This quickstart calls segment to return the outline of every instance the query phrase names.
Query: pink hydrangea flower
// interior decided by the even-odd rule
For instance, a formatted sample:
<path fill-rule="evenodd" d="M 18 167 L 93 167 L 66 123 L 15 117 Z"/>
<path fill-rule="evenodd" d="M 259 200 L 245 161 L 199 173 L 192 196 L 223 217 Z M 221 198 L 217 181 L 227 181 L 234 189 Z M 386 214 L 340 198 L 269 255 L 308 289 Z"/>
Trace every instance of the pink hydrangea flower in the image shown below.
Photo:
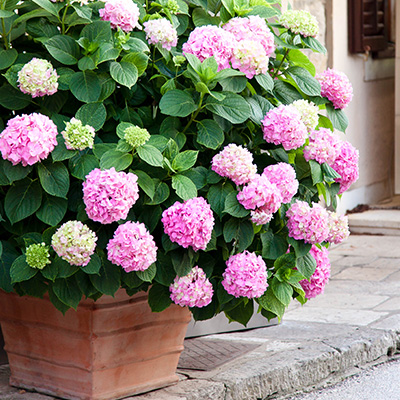
<path fill-rule="evenodd" d="M 213 294 L 213 288 L 211 283 L 202 269 L 196 266 L 189 272 L 189 274 L 183 277 L 176 277 L 168 289 L 171 291 L 170 297 L 173 302 L 183 307 L 187 306 L 190 307 L 204 307 L 211 303 Z"/>
<path fill-rule="evenodd" d="M 316 79 L 320 82 L 321 86 L 321 96 L 328 98 L 333 104 L 336 109 L 344 109 L 351 102 L 353 95 L 353 89 L 351 84 L 347 76 L 342 72 L 332 69 L 328 69 L 321 73 L 316 75 Z"/>
<path fill-rule="evenodd" d="M 157 260 L 157 248 L 152 235 L 148 231 L 143 223 L 128 221 L 125 223 L 120 225 L 116 230 L 113 237 L 107 244 L 108 260 L 117 265 L 121 266 L 126 272 L 137 271 L 143 271 L 149 268 Z"/>
<path fill-rule="evenodd" d="M 261 256 L 257 256 L 255 253 L 251 253 L 246 250 L 242 253 L 230 256 L 226 263 L 227 267 L 222 275 L 223 276 L 222 285 L 228 293 L 238 298 L 238 297 L 257 298 L 263 295 L 268 286 L 267 279 L 267 272 L 266 265 Z"/>
<path fill-rule="evenodd" d="M 233 34 L 213 25 L 206 25 L 195 28 L 190 34 L 187 42 L 183 44 L 182 49 L 183 53 L 193 54 L 202 62 L 206 59 L 213 56 L 218 64 L 218 70 L 230 68 L 230 61 L 233 53 L 233 49 L 236 44 L 235 38 Z"/>
<path fill-rule="evenodd" d="M 320 249 L 313 245 L 310 251 L 310 253 L 315 259 L 317 263 L 316 269 L 314 273 L 311 277 L 309 281 L 306 279 L 299 281 L 305 293 L 305 297 L 308 299 L 314 298 L 318 295 L 323 294 L 325 286 L 328 282 L 330 277 L 330 273 L 331 267 L 328 255 L 328 251 L 324 246 Z"/>
<path fill-rule="evenodd" d="M 214 219 L 212 211 L 209 205 L 205 199 L 201 197 L 197 197 L 188 200 L 183 203 L 177 202 L 164 211 L 162 215 L 162 222 L 164 226 L 164 231 L 169 237 L 172 242 L 175 242 L 185 248 L 190 246 L 196 251 L 201 250 L 205 250 L 210 240 L 214 224 Z"/>
<path fill-rule="evenodd" d="M 253 211 L 251 211 L 251 220 L 254 224 L 259 225 L 263 225 L 268 223 L 272 220 L 273 214 L 267 212 L 269 211 L 263 211 L 263 209 L 261 208 Z"/>
<path fill-rule="evenodd" d="M 304 144 L 308 136 L 306 127 L 302 121 L 300 113 L 293 106 L 282 105 L 276 108 L 275 108 L 268 112 L 262 121 L 262 129 L 264 134 L 264 138 L 267 142 L 276 144 L 277 145 L 281 144 L 285 150 L 297 149 Z"/>
<path fill-rule="evenodd" d="M 350 233 L 348 224 L 348 220 L 347 216 L 337 214 L 336 212 L 332 212 L 328 211 L 329 217 L 329 235 L 328 233 L 327 241 L 331 243 L 338 244 L 345 240 L 349 237 Z"/>
<path fill-rule="evenodd" d="M 244 208 L 254 210 L 258 208 L 262 208 L 264 212 L 271 214 L 275 213 L 281 205 L 282 201 L 282 196 L 280 191 L 277 186 L 268 179 L 267 176 L 257 174 L 250 183 L 249 183 L 238 193 L 237 198 L 240 204 L 242 204 Z"/>
<path fill-rule="evenodd" d="M 286 213 L 287 220 L 287 226 L 289 230 L 289 236 L 297 240 L 303 240 L 307 243 L 315 244 L 324 242 L 327 238 L 329 234 L 329 216 L 327 211 L 323 207 L 318 204 L 314 203 L 311 208 L 307 202 L 298 200 L 292 205 Z"/>
<path fill-rule="evenodd" d="M 268 178 L 270 182 L 274 183 L 280 191 L 282 196 L 282 203 L 289 203 L 298 190 L 299 184 L 298 180 L 296 178 L 296 173 L 293 167 L 287 163 L 282 162 L 269 166 L 264 169 L 263 174 Z"/>
<path fill-rule="evenodd" d="M 262 45 L 264 49 L 266 57 L 269 57 L 275 50 L 274 37 L 267 25 L 264 19 L 257 15 L 258 16 L 240 17 L 236 17 L 229 20 L 223 27 L 223 29 L 233 34 L 237 41 L 249 40 L 254 41 Z"/>
<path fill-rule="evenodd" d="M 333 132 L 325 128 L 321 128 L 317 131 L 313 131 L 310 135 L 309 140 L 309 144 L 305 146 L 304 151 L 304 156 L 307 161 L 314 160 L 321 164 L 325 163 L 332 164 L 339 154 L 340 140 Z"/>
<path fill-rule="evenodd" d="M 26 94 L 30 94 L 33 98 L 38 97 L 42 97 L 46 95 L 52 95 L 57 92 L 58 86 L 58 77 L 56 70 L 54 70 L 52 64 L 48 61 L 44 59 L 33 58 L 30 62 L 26 63 L 18 73 L 18 85 L 21 91 Z"/>
<path fill-rule="evenodd" d="M 94 252 L 96 245 L 97 237 L 95 233 L 88 228 L 88 226 L 79 221 L 68 221 L 61 226 L 53 235 L 51 244 L 57 255 L 72 265 L 85 266 L 90 262 L 90 257 Z"/>
<path fill-rule="evenodd" d="M 170 21 L 165 18 L 155 19 L 144 22 L 144 30 L 146 34 L 146 38 L 150 44 L 155 44 L 160 43 L 163 48 L 169 50 L 177 45 L 178 36 L 176 30 L 173 26 Z"/>
<path fill-rule="evenodd" d="M 234 48 L 231 60 L 232 68 L 237 69 L 245 74 L 248 79 L 252 79 L 255 75 L 264 74 L 268 71 L 268 67 L 269 59 L 266 55 L 263 46 L 258 42 L 254 40 L 243 40 L 238 42 Z"/>
<path fill-rule="evenodd" d="M 241 185 L 246 183 L 253 179 L 256 173 L 257 169 L 256 165 L 253 162 L 253 156 L 247 149 L 232 143 L 225 147 L 222 151 L 213 157 L 212 162 L 212 170 L 221 176 L 230 178 L 236 185 Z"/>
<path fill-rule="evenodd" d="M 99 14 L 102 20 L 106 21 L 110 21 L 111 28 L 115 29 L 120 28 L 125 32 L 129 32 L 136 28 L 141 29 L 139 22 L 140 13 L 139 8 L 132 0 L 101 0 L 105 2 L 105 7 L 99 10 Z"/>
<path fill-rule="evenodd" d="M 359 153 L 357 149 L 352 146 L 349 142 L 345 141 L 341 141 L 339 145 L 339 153 L 337 157 L 334 162 L 330 165 L 341 177 L 334 180 L 340 184 L 339 194 L 341 194 L 348 190 L 353 183 L 358 180 L 359 174 L 358 162 L 359 160 Z"/>
<path fill-rule="evenodd" d="M 137 176 L 132 173 L 118 172 L 113 168 L 103 171 L 97 168 L 93 170 L 86 176 L 86 180 L 83 183 L 83 199 L 86 206 L 86 212 L 89 218 L 103 224 L 108 224 L 126 218 L 130 209 L 139 197 L 139 191 L 137 183 Z"/>
<path fill-rule="evenodd" d="M 33 113 L 28 115 L 24 114 L 13 118 L 9 120 L 6 127 L 0 135 L 0 149 L 3 159 L 10 161 L 14 165 L 21 163 L 23 166 L 32 165 L 42 160 L 47 158 L 50 153 L 57 144 L 56 135 L 57 137 L 57 128 L 50 118 L 44 115 L 36 113 Z"/>

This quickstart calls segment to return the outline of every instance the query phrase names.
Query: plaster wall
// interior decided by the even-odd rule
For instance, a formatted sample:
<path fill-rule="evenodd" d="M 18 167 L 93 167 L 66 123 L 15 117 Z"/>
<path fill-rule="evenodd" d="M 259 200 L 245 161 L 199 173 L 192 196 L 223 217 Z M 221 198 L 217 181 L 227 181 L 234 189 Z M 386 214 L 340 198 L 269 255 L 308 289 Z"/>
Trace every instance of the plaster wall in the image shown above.
<path fill-rule="evenodd" d="M 396 48 L 396 77 L 395 90 L 396 94 L 395 107 L 395 193 L 400 195 L 400 7 L 397 7 L 396 12 L 396 43 L 398 44 Z"/>
<path fill-rule="evenodd" d="M 340 211 L 343 212 L 361 203 L 373 204 L 393 195 L 394 131 L 394 84 L 394 60 L 372 60 L 371 56 L 361 55 L 350 55 L 348 51 L 347 10 L 347 0 L 292 0 L 293 8 L 298 9 L 308 9 L 320 22 L 320 40 L 325 44 L 328 50 L 329 56 L 317 62 L 317 69 L 322 70 L 327 66 L 344 72 L 349 78 L 353 86 L 354 94 L 353 100 L 345 110 L 349 120 L 349 125 L 346 135 L 341 135 L 344 139 L 349 141 L 360 151 L 360 178 L 349 191 L 344 194 L 340 206 Z M 400 143 L 400 103 L 397 107 L 397 119 L 399 142 Z M 397 52 L 397 60 L 400 67 L 400 56 Z M 399 147 L 399 165 L 398 169 L 400 172 L 400 144 Z"/>

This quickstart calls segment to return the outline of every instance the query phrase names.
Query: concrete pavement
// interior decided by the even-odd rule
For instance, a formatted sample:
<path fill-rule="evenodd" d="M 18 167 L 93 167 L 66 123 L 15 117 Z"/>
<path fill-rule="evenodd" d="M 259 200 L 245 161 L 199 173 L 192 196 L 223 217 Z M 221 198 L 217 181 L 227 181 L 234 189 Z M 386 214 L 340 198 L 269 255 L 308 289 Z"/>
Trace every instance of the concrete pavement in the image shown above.
<path fill-rule="evenodd" d="M 395 357 L 400 345 L 400 238 L 396 236 L 362 236 L 352 235 L 347 241 L 331 249 L 332 276 L 324 295 L 310 301 L 304 306 L 294 304 L 290 306 L 281 325 L 232 333 L 207 336 L 206 340 L 216 349 L 236 344 L 251 345 L 251 350 L 209 371 L 179 370 L 181 380 L 177 385 L 134 397 L 131 400 L 252 400 L 289 398 L 298 391 L 340 381 L 343 377 L 354 374 L 366 367 L 382 363 Z M 51 400 L 51 397 L 19 391 L 7 386 L 7 367 L 0 368 L 0 400 Z M 203 339 L 188 339 L 199 342 Z"/>

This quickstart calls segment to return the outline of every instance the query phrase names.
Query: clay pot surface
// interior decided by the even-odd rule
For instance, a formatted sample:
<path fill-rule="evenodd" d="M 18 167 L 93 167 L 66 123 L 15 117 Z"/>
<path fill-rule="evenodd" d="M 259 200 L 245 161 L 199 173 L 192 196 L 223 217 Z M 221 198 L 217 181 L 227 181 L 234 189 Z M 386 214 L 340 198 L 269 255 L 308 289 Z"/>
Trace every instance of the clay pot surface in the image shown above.
<path fill-rule="evenodd" d="M 95 302 L 91 300 L 83 300 L 76 310 L 70 310 L 64 315 L 56 310 L 48 298 L 40 299 L 0 291 L 0 319 L 11 371 L 10 385 L 16 386 L 68 399 L 91 400 L 101 400 L 116 399 L 166 386 L 178 381 L 175 371 L 183 348 L 183 343 L 187 327 L 191 317 L 188 309 L 173 305 L 161 313 L 152 313 L 147 301 L 147 294 L 142 292 L 130 297 L 126 294 L 125 290 L 120 289 L 114 296 L 104 296 Z"/>

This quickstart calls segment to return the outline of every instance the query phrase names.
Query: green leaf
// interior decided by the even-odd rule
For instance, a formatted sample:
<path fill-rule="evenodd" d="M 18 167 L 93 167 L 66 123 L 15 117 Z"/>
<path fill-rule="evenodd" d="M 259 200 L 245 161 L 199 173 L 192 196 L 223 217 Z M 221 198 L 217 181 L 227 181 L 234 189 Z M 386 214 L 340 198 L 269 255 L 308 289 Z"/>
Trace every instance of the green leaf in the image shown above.
<path fill-rule="evenodd" d="M 224 133 L 222 129 L 218 123 L 213 120 L 205 119 L 198 122 L 197 125 L 198 134 L 196 139 L 199 144 L 203 145 L 208 148 L 215 150 L 219 148 L 223 144 L 225 137 Z"/>
<path fill-rule="evenodd" d="M 197 109 L 197 107 L 191 95 L 187 92 L 179 90 L 174 89 L 169 91 L 162 96 L 159 106 L 162 113 L 167 115 L 179 117 L 186 117 Z"/>
<path fill-rule="evenodd" d="M 229 183 L 220 184 L 211 186 L 208 192 L 207 197 L 209 203 L 211 208 L 215 213 L 221 217 L 223 212 L 225 208 L 225 202 L 227 197 L 230 193 L 234 191 L 233 186 Z"/>
<path fill-rule="evenodd" d="M 37 274 L 39 270 L 37 269 L 32 268 L 27 264 L 25 255 L 22 255 L 15 259 L 11 266 L 10 272 L 11 280 L 13 284 L 19 282 L 25 281 L 30 279 Z"/>
<path fill-rule="evenodd" d="M 76 282 L 74 277 L 64 279 L 57 279 L 52 286 L 54 293 L 61 302 L 75 309 L 76 310 L 78 305 L 82 298 L 82 294 L 81 290 L 77 287 Z"/>
<path fill-rule="evenodd" d="M 53 262 L 57 267 L 58 271 L 58 272 L 57 278 L 67 278 L 73 275 L 78 272 L 79 268 L 78 266 L 75 266 L 68 263 L 68 262 L 57 256 L 56 256 Z"/>
<path fill-rule="evenodd" d="M 344 110 L 336 109 L 334 107 L 327 103 L 326 107 L 327 113 L 329 118 L 332 123 L 334 128 L 342 132 L 345 132 L 348 126 L 349 121 L 346 115 L 343 111 Z"/>
<path fill-rule="evenodd" d="M 252 15 L 256 15 L 262 17 L 260 18 L 268 19 L 275 16 L 279 14 L 279 12 L 277 8 L 265 5 L 255 5 L 257 6 L 251 8 L 253 9 L 245 15 L 247 16 Z M 274 1 L 273 0 L 272 4 L 277 3 L 279 3 Z"/>
<path fill-rule="evenodd" d="M 299 272 L 307 279 L 308 279 L 312 276 L 315 271 L 316 267 L 316 261 L 314 257 L 309 253 L 304 256 L 300 257 L 297 258 L 296 263 L 296 267 Z"/>
<path fill-rule="evenodd" d="M 138 184 L 141 189 L 146 193 L 146 195 L 150 197 L 150 199 L 153 199 L 155 194 L 155 184 L 151 177 L 143 171 L 141 170 L 136 170 L 132 172 L 138 177 Z"/>
<path fill-rule="evenodd" d="M 138 71 L 137 67 L 133 64 L 128 62 L 115 62 L 115 61 L 110 64 L 110 74 L 113 79 L 118 83 L 129 88 L 131 88 L 137 82 L 138 76 Z"/>
<path fill-rule="evenodd" d="M 152 312 L 160 312 L 164 310 L 170 306 L 172 302 L 170 298 L 170 293 L 168 287 L 156 283 L 152 285 L 149 291 L 148 302 Z"/>
<path fill-rule="evenodd" d="M 318 182 L 319 183 L 323 182 L 323 177 L 321 165 L 317 162 L 313 160 L 310 160 L 309 162 L 311 170 L 311 174 L 313 183 L 315 186 Z"/>
<path fill-rule="evenodd" d="M 81 36 L 87 38 L 90 43 L 98 43 L 96 44 L 110 43 L 112 44 L 113 39 L 111 27 L 109 22 L 105 21 L 95 21 L 87 25 L 82 29 Z"/>
<path fill-rule="evenodd" d="M 136 288 L 142 285 L 143 283 L 143 281 L 137 276 L 136 272 L 132 271 L 134 272 L 127 273 L 124 271 L 123 270 L 121 279 L 123 283 L 127 285 L 130 288 Z"/>
<path fill-rule="evenodd" d="M 138 277 L 143 281 L 148 282 L 152 282 L 154 278 L 156 275 L 157 270 L 156 265 L 156 263 L 153 263 L 150 267 L 143 271 L 138 271 L 136 272 Z"/>
<path fill-rule="evenodd" d="M 65 35 L 57 35 L 45 41 L 44 45 L 48 51 L 56 60 L 65 65 L 72 65 L 77 64 L 78 60 L 80 57 L 80 51 L 79 46 L 74 39 L 69 36 Z"/>
<path fill-rule="evenodd" d="M 195 185 L 191 180 L 191 179 L 183 175 L 173 175 L 172 178 L 172 187 L 176 192 L 176 193 L 179 197 L 185 201 L 189 199 L 193 198 L 197 196 L 197 189 Z"/>
<path fill-rule="evenodd" d="M 116 88 L 116 84 L 114 80 L 107 74 L 99 74 L 98 76 L 101 82 L 101 92 L 99 100 L 100 102 L 103 101 L 109 97 L 114 92 Z"/>
<path fill-rule="evenodd" d="M 292 64 L 303 67 L 304 68 L 314 77 L 316 72 L 314 64 L 313 64 L 309 59 L 302 51 L 293 49 L 289 51 L 288 58 L 291 63 Z"/>
<path fill-rule="evenodd" d="M 101 83 L 95 72 L 89 71 L 82 72 L 77 72 L 71 77 L 70 84 L 70 89 L 73 95 L 80 101 L 87 103 L 92 103 L 98 101 L 101 93 Z"/>
<path fill-rule="evenodd" d="M 170 192 L 169 188 L 167 184 L 157 179 L 153 179 L 153 180 L 155 184 L 155 193 L 153 198 L 152 201 L 146 203 L 146 204 L 151 205 L 155 205 L 160 204 L 167 200 L 170 194 Z"/>
<path fill-rule="evenodd" d="M 83 56 L 78 62 L 78 68 L 82 71 L 90 70 L 94 70 L 96 68 L 96 64 L 93 58 L 94 57 L 87 56 Z"/>
<path fill-rule="evenodd" d="M 254 302 L 255 301 L 251 300 L 246 302 L 244 301 L 240 302 L 237 306 L 232 309 L 228 311 L 225 311 L 225 314 L 228 318 L 230 322 L 232 321 L 236 321 L 240 323 L 245 326 L 247 326 L 247 324 L 253 315 L 254 311 Z"/>
<path fill-rule="evenodd" d="M 80 156 L 79 154 L 69 160 L 69 167 L 71 175 L 79 179 L 84 180 L 87 174 L 96 168 L 99 168 L 99 162 L 97 158 L 93 155 L 87 154 Z"/>
<path fill-rule="evenodd" d="M 58 143 L 54 150 L 52 151 L 51 155 L 54 162 L 61 161 L 65 161 L 63 160 L 69 159 L 77 155 L 77 151 L 75 150 L 68 150 L 65 145 L 65 141 L 62 135 L 60 133 L 57 137 L 57 143 Z"/>
<path fill-rule="evenodd" d="M 50 14 L 55 16 L 58 17 L 59 8 L 53 3 L 51 1 L 47 0 L 31 0 L 45 10 L 49 12 Z"/>
<path fill-rule="evenodd" d="M 33 181 L 27 178 L 25 180 L 19 181 L 9 189 L 6 195 L 4 205 L 5 212 L 12 225 L 13 224 L 22 220 L 36 212 L 40 208 L 42 197 L 42 191 L 38 181 Z"/>
<path fill-rule="evenodd" d="M 247 120 L 250 116 L 250 107 L 246 101 L 242 96 L 235 94 L 231 93 L 227 93 L 225 99 L 221 102 L 220 102 L 210 96 L 207 101 L 206 108 L 217 115 L 226 119 L 230 122 L 236 124 L 242 123 Z"/>
<path fill-rule="evenodd" d="M 3 248 L 2 254 L 0 258 L 0 288 L 7 292 L 13 292 L 13 286 L 11 282 L 10 272 L 11 266 L 15 259 L 20 255 L 12 245 L 7 242 L 3 241 L 2 244 L 2 250 Z"/>
<path fill-rule="evenodd" d="M 38 173 L 41 185 L 46 192 L 53 196 L 65 198 L 68 192 L 69 188 L 69 174 L 68 170 L 63 163 L 59 162 L 55 163 L 46 162 L 38 164 Z"/>
<path fill-rule="evenodd" d="M 16 15 L 14 12 L 6 10 L 0 9 L 0 18 L 2 19 L 9 18 Z"/>
<path fill-rule="evenodd" d="M 28 166 L 24 167 L 20 164 L 12 165 L 12 163 L 6 160 L 1 160 L 0 162 L 2 163 L 3 171 L 10 183 L 21 180 L 28 176 L 30 172 L 31 172 L 33 168 L 32 166 Z"/>
<path fill-rule="evenodd" d="M 90 275 L 90 279 L 94 287 L 100 292 L 107 295 L 113 296 L 119 288 L 121 284 L 121 268 L 114 265 L 107 260 L 103 259 L 101 269 L 100 267 L 99 275 Z"/>
<path fill-rule="evenodd" d="M 279 234 L 274 235 L 272 231 L 268 230 L 268 231 L 260 235 L 262 243 L 262 257 L 268 259 L 276 259 L 282 255 L 285 254 L 288 249 L 288 244 L 285 235 Z"/>
<path fill-rule="evenodd" d="M 277 315 L 277 316 L 280 321 L 285 311 L 285 305 L 277 299 L 272 290 L 267 290 L 258 300 L 259 304 L 266 310 L 271 312 Z"/>
<path fill-rule="evenodd" d="M 66 311 L 71 308 L 65 304 L 59 300 L 59 299 L 55 294 L 53 288 L 49 284 L 48 289 L 49 299 L 55 307 L 65 315 Z"/>
<path fill-rule="evenodd" d="M 83 125 L 89 125 L 93 127 L 97 131 L 101 129 L 105 123 L 107 114 L 106 109 L 103 103 L 88 103 L 79 108 L 75 116 L 77 119 L 81 120 Z"/>
<path fill-rule="evenodd" d="M 293 292 L 293 288 L 292 287 L 289 283 L 285 282 L 280 282 L 277 278 L 273 278 L 270 285 L 273 292 L 275 296 L 283 305 L 287 307 L 290 303 L 292 299 Z"/>
<path fill-rule="evenodd" d="M 179 277 L 186 276 L 190 272 L 193 267 L 195 263 L 194 255 L 194 251 L 190 248 L 187 250 L 179 249 L 171 252 L 171 258 L 174 269 L 176 273 Z"/>
<path fill-rule="evenodd" d="M 320 127 L 330 129 L 331 131 L 335 131 L 334 130 L 332 123 L 329 118 L 326 117 L 322 115 L 319 115 L 319 119 L 317 128 L 315 129 L 322 128 Z"/>
<path fill-rule="evenodd" d="M 131 154 L 123 152 L 116 150 L 110 150 L 103 154 L 100 160 L 100 169 L 108 169 L 114 167 L 118 171 L 123 171 L 131 165 L 133 158 Z"/>
<path fill-rule="evenodd" d="M 124 56 L 121 61 L 123 62 L 127 62 L 132 64 L 137 68 L 138 72 L 138 76 L 141 76 L 146 70 L 148 65 L 148 61 L 149 57 L 143 53 L 141 52 L 133 52 Z"/>
<path fill-rule="evenodd" d="M 259 85 L 264 89 L 269 92 L 273 92 L 272 91 L 274 88 L 274 82 L 272 78 L 269 74 L 259 74 L 261 75 L 256 75 L 255 78 Z"/>
<path fill-rule="evenodd" d="M 207 13 L 204 9 L 200 8 L 195 8 L 193 11 L 192 16 L 194 25 L 197 27 L 205 25 L 216 25 L 218 26 L 220 22 L 220 18 L 211 16 L 211 15 Z"/>
<path fill-rule="evenodd" d="M 224 79 L 219 80 L 218 83 L 222 86 L 223 90 L 228 92 L 239 93 L 243 91 L 246 87 L 248 81 L 246 77 L 242 76 L 231 76 Z M 219 99 L 216 100 L 223 101 L 224 99 L 219 100 Z"/>
<path fill-rule="evenodd" d="M 242 218 L 248 216 L 250 213 L 250 211 L 245 209 L 238 201 L 237 198 L 237 193 L 238 192 L 234 191 L 228 194 L 225 200 L 225 207 L 223 211 L 225 213 L 227 213 L 234 217 L 238 218 Z"/>
<path fill-rule="evenodd" d="M 295 66 L 290 68 L 284 72 L 293 79 L 301 91 L 307 95 L 312 96 L 316 96 L 320 95 L 321 91 L 321 87 L 319 82 L 310 73 L 310 72 L 303 68 Z"/>
<path fill-rule="evenodd" d="M 16 60 L 18 56 L 18 53 L 16 49 L 10 49 L 6 50 L 2 49 L 1 51 L 0 49 L 0 70 L 2 70 L 10 67 Z"/>
<path fill-rule="evenodd" d="M 32 98 L 28 95 L 24 94 L 18 90 L 17 90 L 10 85 L 4 85 L 0 87 L 0 105 L 10 110 L 19 110 L 24 108 L 31 104 L 31 100 Z"/>
<path fill-rule="evenodd" d="M 101 266 L 101 260 L 99 256 L 95 253 L 91 256 L 90 261 L 86 266 L 80 267 L 82 271 L 86 273 L 87 274 L 91 275 L 95 274 L 99 274 L 99 273 Z"/>
<path fill-rule="evenodd" d="M 98 62 L 99 64 L 106 61 L 110 61 L 115 60 L 117 59 L 119 55 L 121 50 L 114 48 L 113 44 L 107 43 L 101 43 L 99 47 L 99 57 Z"/>
<path fill-rule="evenodd" d="M 51 226 L 55 226 L 61 222 L 67 211 L 68 201 L 65 199 L 51 196 L 46 193 L 43 194 L 43 199 L 42 203 L 40 207 L 36 213 L 37 218 L 43 222 Z"/>
<path fill-rule="evenodd" d="M 177 154 L 172 163 L 172 166 L 174 170 L 180 172 L 185 171 L 189 169 L 196 163 L 198 154 L 200 152 L 191 150 L 187 150 Z"/>
<path fill-rule="evenodd" d="M 163 165 L 163 156 L 161 152 L 155 147 L 147 144 L 140 146 L 137 149 L 137 153 L 140 158 L 140 159 L 144 161 L 150 165 L 157 167 L 162 167 Z"/>
<path fill-rule="evenodd" d="M 272 104 L 267 100 L 260 96 L 256 95 L 251 97 L 247 97 L 246 100 L 249 104 L 250 108 L 250 118 L 255 124 L 260 125 L 267 112 L 274 108 Z"/>
<path fill-rule="evenodd" d="M 273 93 L 276 98 L 282 103 L 287 105 L 292 103 L 297 100 L 303 99 L 303 98 L 299 92 L 290 84 L 289 83 L 278 80 L 276 80 L 274 84 L 274 88 Z"/>
<path fill-rule="evenodd" d="M 58 268 L 57 264 L 53 263 L 49 264 L 48 264 L 40 271 L 43 277 L 53 282 L 54 282 L 58 275 Z"/>
<path fill-rule="evenodd" d="M 290 237 L 288 237 L 288 243 L 293 247 L 295 251 L 296 257 L 300 257 L 304 256 L 308 254 L 312 246 L 313 245 L 303 242 L 305 241 L 300 240 L 296 240 Z"/>
<path fill-rule="evenodd" d="M 313 37 L 302 37 L 302 41 L 310 48 L 314 51 L 317 52 L 324 54 L 326 54 L 327 50 L 326 49 L 318 40 Z"/>
<path fill-rule="evenodd" d="M 98 143 L 94 145 L 93 152 L 96 157 L 100 160 L 103 155 L 108 151 L 111 150 L 115 150 L 117 146 L 116 145 L 115 143 Z"/>
<path fill-rule="evenodd" d="M 253 241 L 254 237 L 254 231 L 252 223 L 248 220 L 242 220 L 235 218 L 230 218 L 225 224 L 223 230 L 223 234 L 225 241 L 229 243 L 233 240 L 235 240 L 237 252 L 242 252 L 250 246 Z"/>

